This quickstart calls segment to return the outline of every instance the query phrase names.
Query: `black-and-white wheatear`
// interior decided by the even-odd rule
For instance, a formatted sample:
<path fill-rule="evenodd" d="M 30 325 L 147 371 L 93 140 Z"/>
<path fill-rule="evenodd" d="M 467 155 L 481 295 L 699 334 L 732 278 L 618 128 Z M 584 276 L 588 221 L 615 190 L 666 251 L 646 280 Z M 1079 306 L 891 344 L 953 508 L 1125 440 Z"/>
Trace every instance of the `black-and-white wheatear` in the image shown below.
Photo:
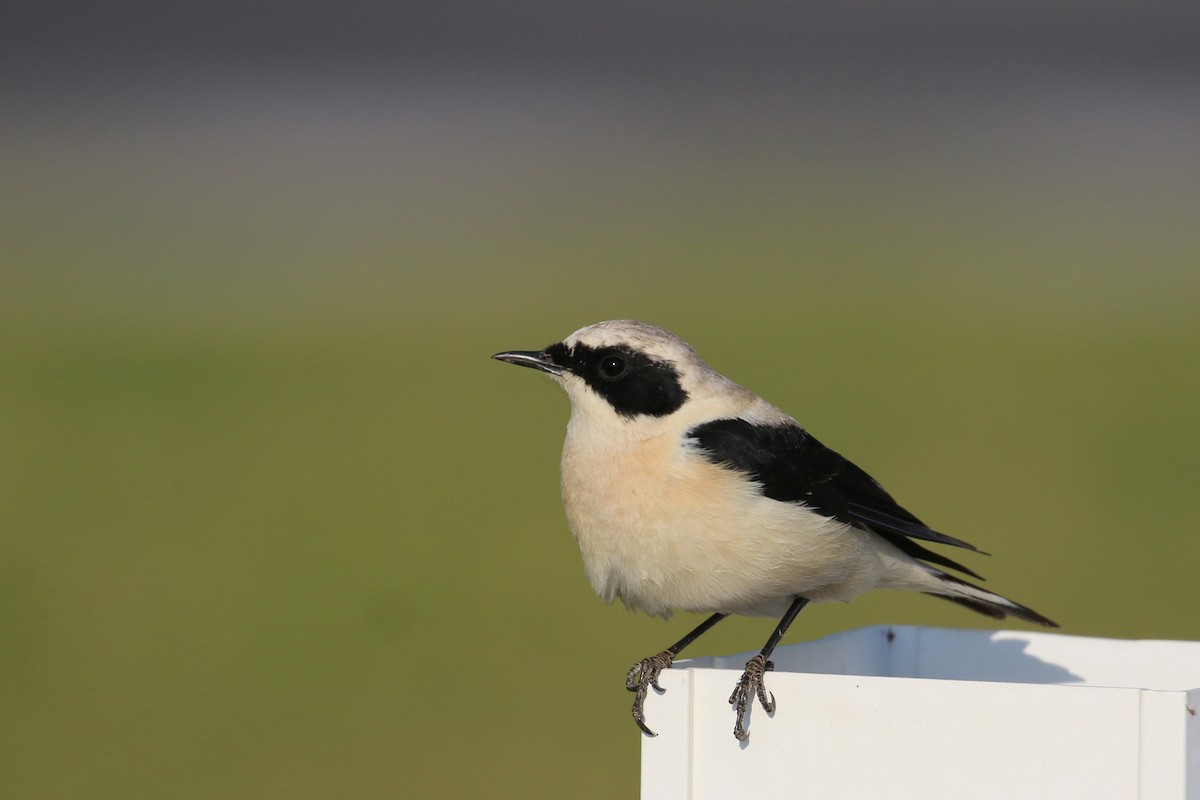
<path fill-rule="evenodd" d="M 941 597 L 993 618 L 1015 617 L 1049 627 L 1056 624 L 1030 609 L 945 572 L 945 568 L 979 578 L 972 570 L 925 546 L 931 543 L 977 550 L 972 545 L 929 528 L 902 507 L 868 474 L 819 442 L 783 411 L 711 369 L 686 342 L 663 330 L 637 321 L 605 321 L 582 329 L 541 351 L 504 351 L 493 358 L 548 373 L 568 392 L 572 407 L 561 461 L 562 491 L 568 520 L 582 553 L 585 570 L 592 587 L 606 603 L 618 598 L 630 609 L 664 617 L 678 609 L 712 615 L 670 648 L 631 667 L 626 688 L 636 693 L 632 717 L 648 735 L 642 709 L 648 689 L 686 646 L 729 614 L 780 617 L 780 622 L 759 654 L 750 659 L 729 701 L 736 711 L 734 736 L 744 740 L 747 705 L 755 695 L 769 712 L 775 703 L 763 686 L 770 655 L 797 614 L 810 602 L 845 601 L 873 589 L 913 590 Z"/>

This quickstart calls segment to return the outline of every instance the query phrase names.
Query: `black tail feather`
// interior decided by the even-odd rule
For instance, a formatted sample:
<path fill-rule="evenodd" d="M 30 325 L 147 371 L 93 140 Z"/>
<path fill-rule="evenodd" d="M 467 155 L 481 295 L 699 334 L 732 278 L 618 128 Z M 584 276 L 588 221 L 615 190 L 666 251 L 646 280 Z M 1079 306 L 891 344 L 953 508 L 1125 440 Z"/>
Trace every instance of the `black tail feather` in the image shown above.
<path fill-rule="evenodd" d="M 1010 616 L 1043 626 L 1056 628 L 1060 626 L 1055 622 L 1031 609 L 952 576 L 939 572 L 938 577 L 948 584 L 973 590 L 971 595 L 957 592 L 952 593 L 926 592 L 926 593 L 958 604 L 978 613 L 997 619 L 1003 619 Z M 986 598 L 990 595 L 1001 602 L 992 601 Z M 976 596 L 976 592 L 985 597 Z"/>

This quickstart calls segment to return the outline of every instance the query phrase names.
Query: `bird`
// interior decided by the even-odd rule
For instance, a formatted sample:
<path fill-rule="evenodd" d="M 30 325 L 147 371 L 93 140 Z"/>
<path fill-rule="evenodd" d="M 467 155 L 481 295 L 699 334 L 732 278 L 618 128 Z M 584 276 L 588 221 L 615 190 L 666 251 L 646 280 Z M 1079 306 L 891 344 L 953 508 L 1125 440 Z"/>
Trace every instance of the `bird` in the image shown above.
<path fill-rule="evenodd" d="M 561 492 L 568 523 L 581 552 L 585 573 L 594 591 L 607 604 L 619 599 L 628 609 L 667 619 L 676 610 L 710 615 L 672 646 L 633 665 L 626 677 L 626 689 L 635 694 L 631 716 L 645 735 L 656 736 L 645 720 L 644 705 L 650 687 L 662 693 L 659 677 L 685 648 L 729 615 L 775 618 L 779 621 L 763 648 L 749 660 L 730 697 L 736 739 L 748 739 L 747 716 L 755 698 L 769 714 L 775 710 L 775 697 L 766 690 L 764 675 L 772 669 L 771 655 L 801 610 L 811 603 L 844 602 L 876 588 L 916 591 L 942 598 L 996 619 L 1012 617 L 1047 627 L 1059 626 L 1042 614 L 951 573 L 982 580 L 981 575 L 929 546 L 942 545 L 983 553 L 965 541 L 932 529 L 903 507 L 870 475 L 822 443 L 784 411 L 714 370 L 681 338 L 660 328 L 634 320 L 609 320 L 586 326 L 542 350 L 498 352 L 492 358 L 545 373 L 564 388 L 572 405 L 561 457 Z"/>

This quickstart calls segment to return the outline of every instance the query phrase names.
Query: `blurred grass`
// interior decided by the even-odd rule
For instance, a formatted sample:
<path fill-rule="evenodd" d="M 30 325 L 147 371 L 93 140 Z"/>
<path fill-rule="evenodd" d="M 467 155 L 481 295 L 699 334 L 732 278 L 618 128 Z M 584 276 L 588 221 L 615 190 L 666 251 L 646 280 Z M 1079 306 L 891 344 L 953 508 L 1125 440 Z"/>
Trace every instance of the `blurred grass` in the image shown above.
<path fill-rule="evenodd" d="M 486 360 L 497 348 L 539 346 L 570 331 L 557 317 L 580 308 L 524 308 L 520 292 L 497 293 L 491 313 L 468 319 L 435 313 L 400 324 L 229 332 L 143 328 L 131 322 L 7 318 L 0 328 L 3 552 L 1 744 L 7 793 L 22 797 L 390 796 L 401 785 L 407 794 L 627 796 L 635 792 L 637 742 L 620 679 L 629 662 L 674 638 L 688 623 L 661 624 L 603 608 L 590 594 L 557 503 L 556 456 L 568 407 L 551 383 Z M 704 318 L 657 288 L 667 318 L 719 366 L 784 404 L 827 441 L 869 467 L 919 514 L 997 554 L 981 567 L 996 588 L 1059 619 L 1069 634 L 1200 639 L 1191 574 L 1199 552 L 1190 517 L 1199 441 L 1194 405 L 1200 372 L 1196 321 L 1110 332 L 1041 328 L 1034 332 L 939 321 L 917 300 L 914 315 L 872 307 L 851 312 L 844 328 L 836 304 L 813 304 L 786 323 L 768 312 L 738 335 L 744 317 Z M 812 613 L 794 635 L 805 638 L 880 622 L 987 627 L 988 621 L 922 598 L 880 595 Z M 770 622 L 746 620 L 713 632 L 701 652 L 749 650 L 765 637 Z"/>
<path fill-rule="evenodd" d="M 568 402 L 549 381 L 487 360 L 498 349 L 540 347 L 600 318 L 638 317 L 681 333 L 717 368 L 786 408 L 823 440 L 877 475 L 914 513 L 996 555 L 971 561 L 997 589 L 1059 620 L 1070 635 L 1200 639 L 1194 599 L 1196 479 L 1200 477 L 1200 292 L 1195 231 L 1152 203 L 1133 208 L 1090 193 L 989 192 L 991 173 L 841 171 L 829 163 L 809 174 L 764 158 L 713 168 L 700 153 L 621 165 L 600 161 L 500 193 L 520 164 L 462 200 L 427 175 L 433 206 L 407 219 L 377 193 L 398 175 L 379 177 L 362 205 L 341 205 L 359 186 L 337 183 L 334 201 L 281 178 L 302 161 L 271 163 L 266 187 L 239 170 L 169 169 L 170 152 L 146 168 L 94 159 L 99 183 L 74 187 L 30 144 L 22 176 L 45 177 L 34 202 L 13 210 L 0 307 L 0 776 L 6 796 L 111 798 L 486 796 L 628 797 L 636 792 L 639 741 L 621 682 L 629 663 L 674 641 L 690 620 L 662 623 L 603 607 L 590 593 L 558 502 L 556 465 Z M 882 622 L 988 628 L 991 621 L 924 597 L 880 594 L 805 614 L 794 639 Z M 757 648 L 773 623 L 746 619 L 718 627 L 697 646 L 699 655 Z"/>

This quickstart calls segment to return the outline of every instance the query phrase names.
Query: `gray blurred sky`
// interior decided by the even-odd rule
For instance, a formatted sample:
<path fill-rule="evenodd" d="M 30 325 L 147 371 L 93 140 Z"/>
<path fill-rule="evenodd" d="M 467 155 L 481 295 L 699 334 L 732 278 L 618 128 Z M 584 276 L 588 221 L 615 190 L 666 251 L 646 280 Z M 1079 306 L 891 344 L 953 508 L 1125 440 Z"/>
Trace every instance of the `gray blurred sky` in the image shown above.
<path fill-rule="evenodd" d="M 1134 70 L 1194 76 L 1200 67 L 1200 3 L 1186 1 L 1141 3 L 1115 0 L 1074 3 L 1053 0 L 983 3 L 931 0 L 907 2 L 708 2 L 500 3 L 478 2 L 413 3 L 341 2 L 242 3 L 219 0 L 201 3 L 119 2 L 46 2 L 7 3 L 0 29 L 0 54 L 10 89 L 63 80 L 88 80 L 146 70 L 188 69 L 214 63 L 318 65 L 381 69 L 528 70 L 644 86 L 715 81 L 764 81 L 811 82 L 857 74 L 886 79 L 939 77 L 943 80 L 990 77 L 1035 78 L 1060 71 L 1106 73 Z"/>
<path fill-rule="evenodd" d="M 114 290 L 141 301 L 155 282 L 288 268 L 269 285 L 280 292 L 304 273 L 338 275 L 360 262 L 368 272 L 401 264 L 411 273 L 478 261 L 478 248 L 529 264 L 562 259 L 561 251 L 547 252 L 549 231 L 573 231 L 572 251 L 596 246 L 589 236 L 630 243 L 615 259 L 651 256 L 630 230 L 655 230 L 656 241 L 688 238 L 667 210 L 683 205 L 719 219 L 778 219 L 776 229 L 793 231 L 793 259 L 819 260 L 799 225 L 828 213 L 914 234 L 932 247 L 955 232 L 974 231 L 980 265 L 989 242 L 1025 242 L 1047 268 L 1067 263 L 1176 274 L 1200 253 L 1200 2 L 838 2 L 791 4 L 758 2 L 438 3 L 44 2 L 6 4 L 0 27 L 0 203 L 21 212 L 6 238 L 10 296 L 38 291 L 52 274 L 90 300 L 104 287 L 84 276 L 102 256 Z M 1173 283 L 1144 293 L 1155 298 L 1188 296 Z M 1156 245 L 1153 264 L 1140 256 Z"/>

